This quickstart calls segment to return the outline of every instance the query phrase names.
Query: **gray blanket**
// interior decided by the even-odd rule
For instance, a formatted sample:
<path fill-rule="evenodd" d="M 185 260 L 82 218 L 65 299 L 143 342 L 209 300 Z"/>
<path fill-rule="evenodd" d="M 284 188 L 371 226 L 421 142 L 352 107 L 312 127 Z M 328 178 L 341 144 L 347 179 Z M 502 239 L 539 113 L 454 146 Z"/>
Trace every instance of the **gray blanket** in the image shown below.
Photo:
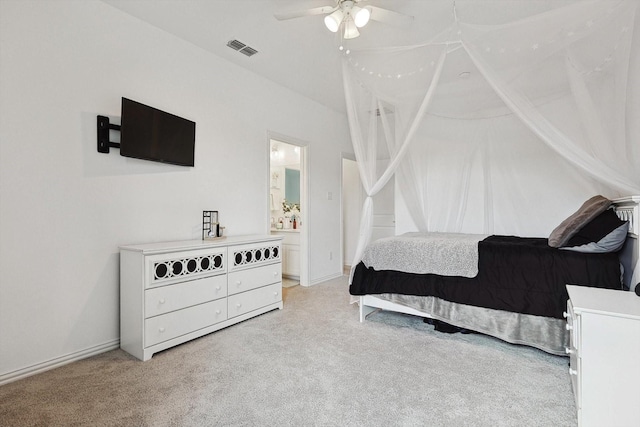
<path fill-rule="evenodd" d="M 478 273 L 478 243 L 489 235 L 450 233 L 421 233 L 415 232 L 393 237 L 380 239 L 371 243 L 365 251 L 362 261 L 368 267 L 372 267 L 376 270 L 392 270 L 420 274 L 434 274 L 450 276 L 475 277 Z"/>

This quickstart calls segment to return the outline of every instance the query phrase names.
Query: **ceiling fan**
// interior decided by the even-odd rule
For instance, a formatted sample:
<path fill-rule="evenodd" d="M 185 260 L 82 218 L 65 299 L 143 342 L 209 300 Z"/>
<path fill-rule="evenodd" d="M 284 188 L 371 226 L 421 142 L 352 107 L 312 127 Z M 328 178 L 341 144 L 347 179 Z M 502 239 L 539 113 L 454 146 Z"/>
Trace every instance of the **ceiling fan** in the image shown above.
<path fill-rule="evenodd" d="M 337 32 L 342 29 L 342 34 L 344 39 L 351 39 L 360 36 L 358 29 L 364 27 L 370 20 L 374 20 L 395 25 L 405 25 L 413 20 L 413 16 L 410 16 L 386 9 L 371 5 L 363 5 L 369 0 L 335 0 L 335 5 L 330 5 L 318 7 L 297 11 L 276 13 L 275 16 L 277 20 L 285 20 L 307 16 L 320 15 L 326 15 L 324 19 L 325 26 L 332 32 Z"/>

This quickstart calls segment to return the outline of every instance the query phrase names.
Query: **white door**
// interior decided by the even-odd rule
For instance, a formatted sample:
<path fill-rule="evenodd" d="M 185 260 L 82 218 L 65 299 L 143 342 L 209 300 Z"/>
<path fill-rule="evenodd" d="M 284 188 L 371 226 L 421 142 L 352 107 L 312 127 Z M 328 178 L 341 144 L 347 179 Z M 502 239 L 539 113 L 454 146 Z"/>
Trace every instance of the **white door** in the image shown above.
<path fill-rule="evenodd" d="M 393 176 L 383 189 L 375 195 L 373 199 L 374 205 L 373 226 L 371 242 L 384 237 L 390 237 L 395 235 L 395 179 Z M 378 172 L 381 174 L 383 170 Z"/>

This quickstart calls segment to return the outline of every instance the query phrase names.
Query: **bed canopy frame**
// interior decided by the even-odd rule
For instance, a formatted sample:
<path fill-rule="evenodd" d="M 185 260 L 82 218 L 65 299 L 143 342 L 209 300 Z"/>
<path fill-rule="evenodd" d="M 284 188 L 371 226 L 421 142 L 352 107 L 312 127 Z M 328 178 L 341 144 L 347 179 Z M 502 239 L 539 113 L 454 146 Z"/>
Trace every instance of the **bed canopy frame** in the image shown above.
<path fill-rule="evenodd" d="M 424 43 L 390 48 L 346 50 L 343 57 L 343 76 L 350 131 L 360 175 L 367 196 L 362 209 L 359 240 L 352 266 L 356 266 L 370 240 L 373 221 L 373 197 L 394 177 L 401 196 L 400 206 L 406 211 L 407 224 L 397 224 L 396 231 L 437 231 L 534 236 L 547 236 L 554 227 L 591 195 L 602 194 L 611 199 L 640 193 L 640 145 L 629 136 L 627 122 L 629 69 L 637 4 L 634 0 L 581 1 L 507 24 L 479 25 L 464 21 L 464 13 L 454 5 L 451 26 Z M 635 266 L 637 282 L 640 267 Z"/>

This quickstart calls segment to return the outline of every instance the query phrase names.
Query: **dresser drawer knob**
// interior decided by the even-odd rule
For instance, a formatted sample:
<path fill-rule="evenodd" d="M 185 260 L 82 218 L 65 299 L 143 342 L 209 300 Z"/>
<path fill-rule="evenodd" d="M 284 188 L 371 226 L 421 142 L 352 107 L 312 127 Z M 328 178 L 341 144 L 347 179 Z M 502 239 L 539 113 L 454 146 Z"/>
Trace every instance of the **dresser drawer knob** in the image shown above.
<path fill-rule="evenodd" d="M 569 316 L 568 312 L 564 311 L 562 314 L 564 318 L 568 318 Z"/>
<path fill-rule="evenodd" d="M 577 375 L 577 370 L 570 368 L 569 369 L 569 374 L 572 375 Z"/>
<path fill-rule="evenodd" d="M 219 286 L 215 286 L 217 287 L 215 288 L 217 291 L 221 290 L 221 286 L 217 285 Z"/>
<path fill-rule="evenodd" d="M 238 309 L 241 308 L 242 304 L 241 303 L 237 303 L 236 306 Z"/>
<path fill-rule="evenodd" d="M 164 333 L 165 332 L 165 328 L 164 327 L 160 327 L 159 330 L 160 333 Z"/>
<path fill-rule="evenodd" d="M 220 316 L 221 312 L 220 310 L 216 310 L 215 312 L 218 316 L 219 314 Z"/>
<path fill-rule="evenodd" d="M 565 328 L 569 331 L 573 329 L 573 326 L 569 324 L 566 324 Z"/>
<path fill-rule="evenodd" d="M 274 291 L 274 296 L 276 296 L 276 298 L 279 294 L 280 293 L 276 291 L 275 293 Z"/>
<path fill-rule="evenodd" d="M 568 354 L 573 354 L 574 352 L 575 351 L 568 347 L 565 347 L 565 353 Z"/>
<path fill-rule="evenodd" d="M 276 271 L 273 273 L 274 277 L 277 277 L 278 276 L 278 272 Z"/>
<path fill-rule="evenodd" d="M 236 281 L 236 285 L 239 286 L 241 286 L 242 282 L 243 281 Z"/>
<path fill-rule="evenodd" d="M 165 304 L 165 299 L 163 298 L 162 297 L 159 301 L 160 304 Z"/>

